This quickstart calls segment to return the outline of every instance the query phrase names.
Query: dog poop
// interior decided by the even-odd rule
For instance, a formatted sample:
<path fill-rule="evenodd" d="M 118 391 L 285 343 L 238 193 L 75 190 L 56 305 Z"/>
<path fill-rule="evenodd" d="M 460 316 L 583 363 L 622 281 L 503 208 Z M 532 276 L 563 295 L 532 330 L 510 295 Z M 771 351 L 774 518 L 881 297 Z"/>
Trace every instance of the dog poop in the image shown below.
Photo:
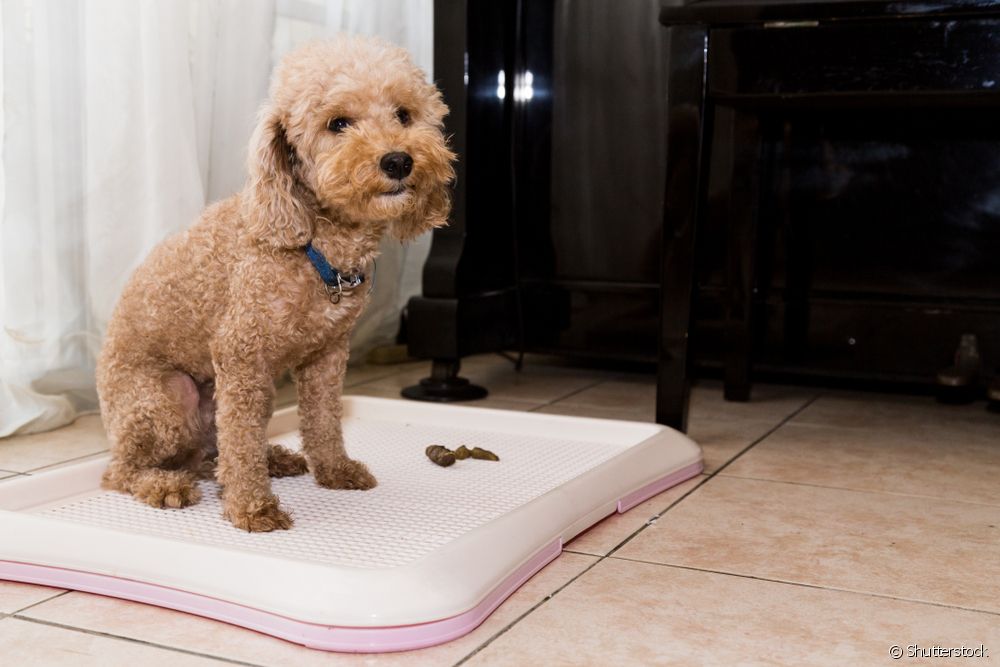
<path fill-rule="evenodd" d="M 426 448 L 425 453 L 430 460 L 440 466 L 447 467 L 455 463 L 456 457 L 454 453 L 445 447 L 438 445 L 431 445 Z"/>
<path fill-rule="evenodd" d="M 499 457 L 491 451 L 476 447 L 470 450 L 467 446 L 461 445 L 453 451 L 441 445 L 431 445 L 426 448 L 425 453 L 431 461 L 443 467 L 451 466 L 457 460 L 463 460 L 469 458 L 493 461 L 499 461 Z"/>
<path fill-rule="evenodd" d="M 491 451 L 476 447 L 472 449 L 470 454 L 471 458 L 476 459 L 494 461 L 499 461 L 499 457 Z"/>

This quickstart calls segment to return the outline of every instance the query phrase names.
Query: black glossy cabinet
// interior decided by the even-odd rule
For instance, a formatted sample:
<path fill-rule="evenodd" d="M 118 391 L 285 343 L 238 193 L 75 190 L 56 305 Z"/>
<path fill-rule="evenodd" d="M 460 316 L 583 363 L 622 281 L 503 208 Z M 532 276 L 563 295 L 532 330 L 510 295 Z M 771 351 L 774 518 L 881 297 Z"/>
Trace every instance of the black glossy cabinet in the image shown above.
<path fill-rule="evenodd" d="M 665 125 L 663 99 L 666 82 L 665 32 L 657 21 L 660 4 L 655 0 L 636 2 L 571 1 L 491 2 L 468 0 L 442 0 L 435 4 L 436 73 L 451 111 L 447 126 L 462 157 L 451 226 L 436 233 L 424 275 L 424 294 L 409 304 L 410 351 L 444 361 L 501 346 L 589 357 L 656 363 L 656 324 L 659 316 L 659 252 L 662 215 Z"/>
<path fill-rule="evenodd" d="M 525 350 L 656 365 L 659 375 L 658 421 L 684 427 L 688 381 L 696 369 L 723 373 L 728 398 L 747 398 L 753 370 L 807 378 L 925 384 L 949 358 L 961 333 L 978 333 L 987 364 L 1000 365 L 1000 122 L 1000 2 L 768 2 L 708 0 L 674 8 L 651 0 L 506 0 L 440 0 L 435 3 L 435 72 L 452 112 L 447 123 L 460 157 L 452 224 L 436 232 L 424 274 L 424 294 L 410 303 L 408 323 L 411 351 L 436 360 L 434 375 L 446 378 L 466 354 L 524 346 Z"/>

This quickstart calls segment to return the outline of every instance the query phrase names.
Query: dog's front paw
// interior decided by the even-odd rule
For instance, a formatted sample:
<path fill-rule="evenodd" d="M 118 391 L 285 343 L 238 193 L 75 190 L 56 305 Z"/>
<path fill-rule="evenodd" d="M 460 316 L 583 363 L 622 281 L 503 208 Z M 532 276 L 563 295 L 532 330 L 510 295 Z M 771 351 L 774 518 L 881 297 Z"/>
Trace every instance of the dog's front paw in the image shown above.
<path fill-rule="evenodd" d="M 350 459 L 344 458 L 331 465 L 318 468 L 314 471 L 315 480 L 322 486 L 332 489 L 349 489 L 366 490 L 374 487 L 378 484 L 375 478 L 363 463 Z"/>
<path fill-rule="evenodd" d="M 289 514 L 280 509 L 277 497 L 272 497 L 261 501 L 255 501 L 245 504 L 230 501 L 226 501 L 224 507 L 224 517 L 236 527 L 249 532 L 269 532 L 275 530 L 282 530 L 291 528 L 293 521 Z"/>

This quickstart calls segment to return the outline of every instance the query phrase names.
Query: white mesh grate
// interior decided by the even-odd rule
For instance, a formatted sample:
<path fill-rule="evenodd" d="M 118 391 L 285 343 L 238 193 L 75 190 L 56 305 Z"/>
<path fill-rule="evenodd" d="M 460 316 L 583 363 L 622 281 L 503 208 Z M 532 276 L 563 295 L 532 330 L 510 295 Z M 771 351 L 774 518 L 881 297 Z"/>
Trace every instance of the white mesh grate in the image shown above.
<path fill-rule="evenodd" d="M 351 456 L 365 462 L 380 482 L 375 489 L 363 492 L 327 490 L 317 486 L 310 475 L 271 480 L 283 508 L 294 516 L 295 524 L 291 530 L 252 535 L 236 529 L 222 519 L 216 484 L 202 481 L 203 500 L 197 505 L 176 511 L 150 508 L 121 493 L 107 492 L 44 511 L 65 520 L 203 544 L 243 549 L 279 556 L 331 564 L 371 568 L 396 567 L 419 559 L 450 541 L 575 478 L 623 451 L 623 446 L 442 427 L 346 419 L 344 426 L 346 446 Z M 501 459 L 500 463 L 467 459 L 445 469 L 428 461 L 423 451 L 428 444 L 480 446 L 495 452 Z M 298 435 L 293 433 L 273 440 L 298 449 Z"/>

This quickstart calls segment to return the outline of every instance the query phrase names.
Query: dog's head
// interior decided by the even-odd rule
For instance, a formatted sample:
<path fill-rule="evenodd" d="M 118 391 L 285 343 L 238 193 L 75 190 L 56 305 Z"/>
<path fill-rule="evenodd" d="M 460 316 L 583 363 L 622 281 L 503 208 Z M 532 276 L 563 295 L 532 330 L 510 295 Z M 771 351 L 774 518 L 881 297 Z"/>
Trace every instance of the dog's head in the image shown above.
<path fill-rule="evenodd" d="M 447 110 L 439 92 L 413 63 L 406 51 L 375 38 L 341 37 L 330 41 L 314 42 L 286 56 L 273 76 L 269 103 L 262 109 L 249 152 L 250 185 L 246 202 L 246 216 L 252 235 L 280 247 L 300 247 L 311 240 L 322 210 L 351 225 L 390 225 L 391 232 L 402 241 L 445 223 L 450 208 L 449 185 L 455 174 L 451 164 L 454 158 L 441 131 Z"/>

